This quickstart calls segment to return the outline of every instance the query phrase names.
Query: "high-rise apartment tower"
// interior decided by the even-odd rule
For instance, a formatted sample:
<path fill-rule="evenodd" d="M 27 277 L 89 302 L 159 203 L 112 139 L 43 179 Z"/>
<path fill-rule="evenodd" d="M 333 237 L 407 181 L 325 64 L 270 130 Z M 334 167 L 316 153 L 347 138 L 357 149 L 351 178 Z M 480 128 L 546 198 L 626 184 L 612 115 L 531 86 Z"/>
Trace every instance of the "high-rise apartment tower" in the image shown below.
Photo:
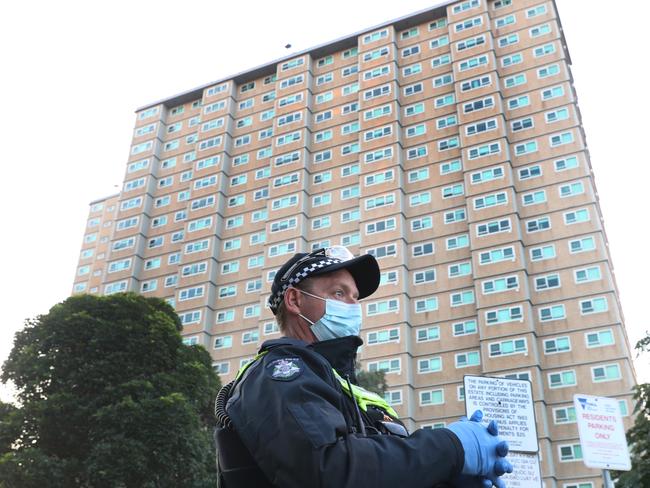
<path fill-rule="evenodd" d="M 382 267 L 382 284 L 376 294 L 364 301 L 362 364 L 367 371 L 384 370 L 390 386 L 386 396 L 411 428 L 432 428 L 456 419 L 464 410 L 462 379 L 466 373 L 530 379 L 533 387 L 543 477 L 547 488 L 597 488 L 600 474 L 583 466 L 571 397 L 576 392 L 617 397 L 629 426 L 634 373 L 595 186 L 560 20 L 553 0 L 473 0 L 449 2 L 269 63 L 139 109 L 121 193 L 92 203 L 73 292 L 107 294 L 127 290 L 167 299 L 181 315 L 186 342 L 204 344 L 224 382 L 230 380 L 266 338 L 277 337 L 278 329 L 266 304 L 274 271 L 294 253 L 342 243 L 356 253 L 374 253 Z"/>

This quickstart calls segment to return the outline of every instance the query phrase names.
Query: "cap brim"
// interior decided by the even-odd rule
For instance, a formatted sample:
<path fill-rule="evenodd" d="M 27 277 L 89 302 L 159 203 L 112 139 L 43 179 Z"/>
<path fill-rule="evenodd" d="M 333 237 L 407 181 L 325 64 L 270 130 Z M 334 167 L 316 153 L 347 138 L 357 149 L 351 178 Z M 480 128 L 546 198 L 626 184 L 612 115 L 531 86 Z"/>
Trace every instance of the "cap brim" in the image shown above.
<path fill-rule="evenodd" d="M 365 254 L 355 258 L 345 261 L 327 266 L 310 274 L 310 277 L 333 272 L 343 268 L 349 271 L 356 283 L 359 294 L 359 299 L 366 298 L 376 291 L 380 282 L 380 269 L 375 257 L 369 254 Z"/>

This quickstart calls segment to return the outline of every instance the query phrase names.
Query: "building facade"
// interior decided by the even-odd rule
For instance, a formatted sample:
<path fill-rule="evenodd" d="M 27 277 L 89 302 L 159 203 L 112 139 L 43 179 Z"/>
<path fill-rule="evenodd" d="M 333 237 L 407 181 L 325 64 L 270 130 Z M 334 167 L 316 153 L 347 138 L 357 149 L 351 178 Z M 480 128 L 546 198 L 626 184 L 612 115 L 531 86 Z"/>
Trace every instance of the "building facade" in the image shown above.
<path fill-rule="evenodd" d="M 206 346 L 223 381 L 230 381 L 266 338 L 278 337 L 278 329 L 265 303 L 275 270 L 294 253 L 342 243 L 356 253 L 373 253 L 382 267 L 382 286 L 364 304 L 362 368 L 385 371 L 390 386 L 386 396 L 411 428 L 433 428 L 454 420 L 464 412 L 463 375 L 478 374 L 529 379 L 533 386 L 542 471 L 545 487 L 596 488 L 601 474 L 583 465 L 571 397 L 577 392 L 617 397 L 629 426 L 634 372 L 565 43 L 553 0 L 471 0 L 452 2 L 377 26 L 139 109 L 122 191 L 117 195 L 92 203 L 73 292 L 106 294 L 127 290 L 167 299 L 181 316 L 185 341 Z"/>

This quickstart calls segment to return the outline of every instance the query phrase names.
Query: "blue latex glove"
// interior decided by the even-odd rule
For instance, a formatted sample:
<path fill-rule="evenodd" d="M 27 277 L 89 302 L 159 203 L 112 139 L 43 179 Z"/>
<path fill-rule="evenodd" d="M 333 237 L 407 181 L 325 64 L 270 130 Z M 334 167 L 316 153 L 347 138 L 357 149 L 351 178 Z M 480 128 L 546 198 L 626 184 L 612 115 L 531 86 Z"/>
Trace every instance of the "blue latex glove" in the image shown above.
<path fill-rule="evenodd" d="M 478 409 L 469 419 L 463 418 L 458 422 L 451 423 L 448 427 L 460 440 L 465 453 L 465 461 L 462 472 L 465 483 L 458 486 L 471 486 L 488 488 L 493 485 L 499 488 L 505 488 L 505 483 L 499 477 L 504 474 L 512 472 L 512 465 L 504 459 L 508 452 L 508 442 L 498 439 L 498 427 L 496 421 L 491 421 L 486 429 L 481 423 L 484 414 Z"/>

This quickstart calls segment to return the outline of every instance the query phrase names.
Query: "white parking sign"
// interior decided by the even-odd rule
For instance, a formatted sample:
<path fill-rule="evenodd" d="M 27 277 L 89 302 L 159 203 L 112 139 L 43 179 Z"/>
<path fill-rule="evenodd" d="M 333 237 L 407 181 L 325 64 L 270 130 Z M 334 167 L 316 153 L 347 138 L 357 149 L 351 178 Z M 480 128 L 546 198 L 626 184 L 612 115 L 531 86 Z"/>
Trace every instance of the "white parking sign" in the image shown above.
<path fill-rule="evenodd" d="M 482 410 L 486 419 L 498 421 L 499 436 L 508 441 L 511 451 L 530 452 L 538 452 L 538 445 L 531 383 L 527 380 L 510 379 L 478 376 L 465 376 L 464 381 L 466 410 L 468 417 L 476 410 Z"/>
<path fill-rule="evenodd" d="M 617 399 L 579 394 L 574 394 L 574 403 L 584 464 L 588 467 L 594 468 L 622 470 L 629 471 L 632 467 L 619 406 Z"/>

